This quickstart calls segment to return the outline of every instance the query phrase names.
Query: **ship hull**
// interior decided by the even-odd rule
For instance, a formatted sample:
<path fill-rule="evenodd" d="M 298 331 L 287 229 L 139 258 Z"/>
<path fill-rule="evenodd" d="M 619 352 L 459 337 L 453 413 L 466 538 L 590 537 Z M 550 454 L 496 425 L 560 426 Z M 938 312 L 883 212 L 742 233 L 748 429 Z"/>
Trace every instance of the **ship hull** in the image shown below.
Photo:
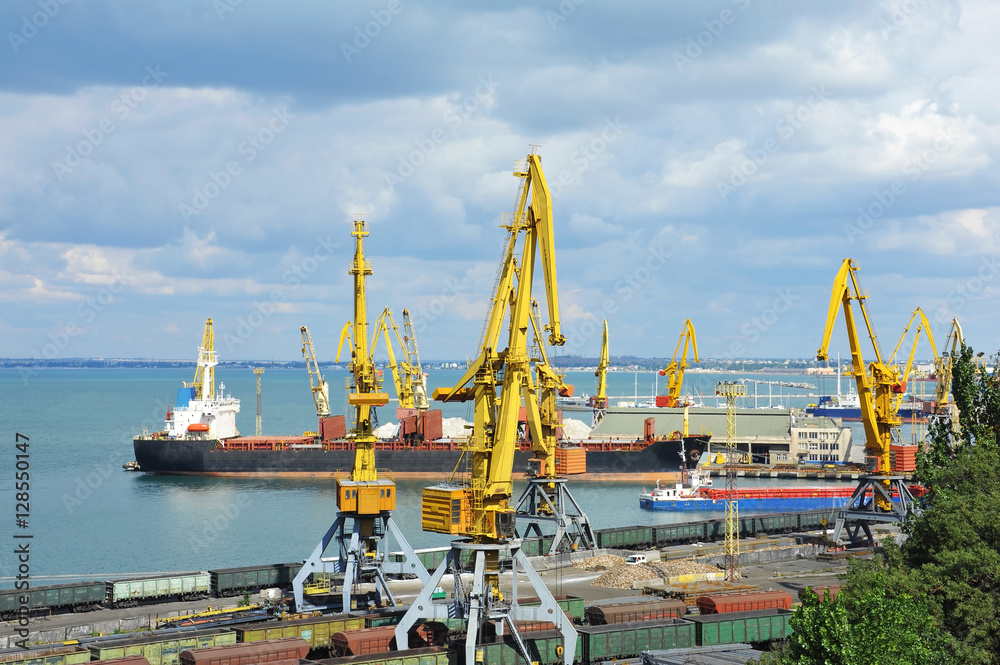
<path fill-rule="evenodd" d="M 304 477 L 333 477 L 352 468 L 354 461 L 354 449 L 325 449 L 319 445 L 280 450 L 228 450 L 216 440 L 135 438 L 133 443 L 136 460 L 142 471 L 150 474 L 261 477 L 293 476 Z M 704 449 L 704 438 L 690 437 L 684 442 L 677 440 L 656 441 L 647 445 L 628 442 L 599 444 L 599 449 L 588 449 L 586 457 L 587 473 L 572 476 L 584 480 L 627 480 L 644 481 L 668 477 L 681 471 L 682 451 L 687 453 L 686 462 L 689 469 L 697 463 L 696 452 Z M 452 449 L 431 449 L 420 446 L 394 446 L 390 449 L 376 449 L 378 467 L 390 469 L 395 478 L 440 479 L 449 476 L 459 463 L 461 451 L 456 444 Z M 517 450 L 514 456 L 513 470 L 515 474 L 525 470 L 532 455 L 531 450 Z"/>
<path fill-rule="evenodd" d="M 841 497 L 777 498 L 739 499 L 738 506 L 740 511 L 753 512 L 794 512 L 841 508 L 847 505 L 851 496 Z M 659 500 L 640 499 L 640 508 L 656 511 L 695 511 L 720 512 L 725 510 L 726 503 L 725 499 L 693 498 L 689 499 Z"/>

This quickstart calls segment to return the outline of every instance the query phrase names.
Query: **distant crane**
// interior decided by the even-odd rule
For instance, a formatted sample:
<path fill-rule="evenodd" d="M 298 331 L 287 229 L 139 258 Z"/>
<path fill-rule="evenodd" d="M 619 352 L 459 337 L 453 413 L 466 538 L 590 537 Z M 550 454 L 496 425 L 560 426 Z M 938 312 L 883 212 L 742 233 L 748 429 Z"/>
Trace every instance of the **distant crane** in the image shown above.
<path fill-rule="evenodd" d="M 962 330 L 957 318 L 953 318 L 951 327 L 939 357 L 939 365 L 936 369 L 937 376 L 936 387 L 936 413 L 945 416 L 950 416 L 953 423 L 958 423 L 957 407 L 950 402 L 950 397 L 954 359 L 961 350 L 964 342 Z"/>
<path fill-rule="evenodd" d="M 320 372 L 307 326 L 301 326 L 300 330 L 302 341 L 302 353 L 305 359 L 310 381 L 311 391 L 315 404 L 317 415 L 321 418 L 330 416 L 329 399 L 329 389 Z"/>
<path fill-rule="evenodd" d="M 597 380 L 597 384 L 595 394 L 591 399 L 591 405 L 593 409 L 592 428 L 602 421 L 606 413 L 608 402 L 606 391 L 607 386 L 606 381 L 606 375 L 609 364 L 609 340 L 607 320 L 605 318 L 603 330 L 601 356 L 595 374 Z"/>
<path fill-rule="evenodd" d="M 657 396 L 655 404 L 659 407 L 675 407 L 680 405 L 679 401 L 685 369 L 687 366 L 686 361 L 689 346 L 693 349 L 694 362 L 699 362 L 695 330 L 690 319 L 686 319 L 682 328 L 677 346 L 671 362 L 668 366 L 659 372 L 660 376 L 667 376 L 667 387 L 665 396 Z M 683 344 L 683 352 L 680 351 Z"/>
<path fill-rule="evenodd" d="M 367 340 L 367 312 L 365 278 L 372 273 L 371 262 L 365 259 L 363 239 L 369 234 L 364 220 L 356 219 L 352 234 L 356 240 L 355 255 L 349 272 L 354 278 L 354 319 L 345 328 L 344 335 L 350 336 L 352 345 L 350 370 L 353 384 L 348 395 L 348 404 L 354 407 L 355 416 L 350 437 L 355 447 L 354 465 L 349 477 L 336 478 L 338 516 L 293 580 L 293 589 L 297 612 L 334 607 L 334 602 L 314 602 L 305 600 L 308 591 L 317 591 L 315 595 L 332 596 L 332 588 L 321 579 L 310 588 L 305 584 L 311 576 L 330 576 L 336 572 L 344 575 L 340 595 L 340 606 L 343 611 L 350 611 L 352 590 L 356 583 L 365 582 L 373 584 L 379 603 L 383 595 L 392 606 L 398 604 L 388 583 L 387 574 L 414 574 L 423 582 L 429 575 L 392 518 L 397 495 L 394 481 L 383 473 L 381 478 L 375 466 L 374 408 L 388 403 L 388 395 L 381 390 L 381 381 L 375 370 Z M 387 538 L 390 532 L 403 552 L 402 561 L 390 561 Z M 336 558 L 323 558 L 324 552 L 334 539 L 338 544 Z"/>
<path fill-rule="evenodd" d="M 857 268 L 851 259 L 844 259 L 834 281 L 822 343 L 817 352 L 817 361 L 827 361 L 829 344 L 838 309 L 842 306 L 852 357 L 850 373 L 855 377 L 865 435 L 866 464 L 870 470 L 880 474 L 863 477 L 846 507 L 839 511 L 833 540 L 838 540 L 842 530 L 847 525 L 852 542 L 859 540 L 859 532 L 863 530 L 869 543 L 874 541 L 869 524 L 876 522 L 899 522 L 907 520 L 907 509 L 917 511 L 911 495 L 901 476 L 883 475 L 890 473 L 891 444 L 899 438 L 898 394 L 904 392 L 905 384 L 899 368 L 884 361 L 865 303 L 868 295 L 860 288 L 856 274 Z M 857 300 L 875 355 L 875 360 L 866 366 L 863 358 L 851 300 Z"/>
<path fill-rule="evenodd" d="M 375 335 L 372 342 L 371 351 L 373 355 L 380 337 L 384 335 L 389 364 L 392 373 L 400 408 L 426 411 L 429 407 L 426 390 L 426 382 L 421 368 L 408 310 L 403 309 L 404 335 L 401 336 L 394 320 L 390 309 L 386 308 L 377 319 L 375 325 Z M 397 361 L 393 347 L 393 336 L 405 360 Z M 388 332 L 391 328 L 393 335 Z"/>

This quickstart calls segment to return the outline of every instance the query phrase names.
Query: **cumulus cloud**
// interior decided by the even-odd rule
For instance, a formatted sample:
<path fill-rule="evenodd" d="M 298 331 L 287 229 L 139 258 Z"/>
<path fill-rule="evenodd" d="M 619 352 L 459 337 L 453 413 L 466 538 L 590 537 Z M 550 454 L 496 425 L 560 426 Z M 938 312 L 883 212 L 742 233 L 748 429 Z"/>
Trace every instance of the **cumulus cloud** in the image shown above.
<path fill-rule="evenodd" d="M 835 267 L 847 255 L 861 261 L 870 285 L 884 290 L 885 315 L 904 319 L 913 283 L 942 308 L 964 276 L 944 259 L 973 264 L 996 253 L 998 221 L 994 164 L 999 145 L 994 37 L 1000 9 L 986 0 L 933 3 L 843 3 L 778 12 L 770 4 L 723 0 L 694 4 L 640 3 L 626 7 L 517 3 L 403 5 L 395 14 L 378 1 L 338 7 L 295 2 L 279 8 L 244 3 L 220 14 L 210 3 L 184 0 L 164 6 L 68 4 L 38 33 L 11 47 L 0 81 L 0 296 L 13 307 L 7 328 L 1 355 L 31 355 L 36 337 L 82 317 L 74 308 L 121 282 L 113 305 L 97 312 L 65 355 L 186 356 L 207 315 L 231 332 L 253 312 L 268 311 L 265 323 L 225 352 L 228 357 L 296 357 L 298 325 L 309 324 L 319 347 L 332 348 L 353 301 L 346 266 L 353 250 L 349 222 L 360 213 L 370 224 L 371 310 L 408 308 L 421 325 L 421 353 L 450 359 L 474 353 L 503 237 L 497 215 L 512 211 L 517 190 L 514 162 L 537 148 L 552 192 L 563 317 L 581 353 L 593 353 L 593 335 L 581 325 L 608 317 L 614 340 L 634 355 L 660 355 L 685 317 L 697 319 L 701 351 L 716 356 L 740 339 L 748 355 L 810 355 Z M 750 342 L 739 331 L 785 288 L 798 297 L 787 318 Z M 964 304 L 969 335 L 996 329 L 995 315 Z M 0 8 L 0 23 L 16 34 L 32 4 L 9 3 Z"/>

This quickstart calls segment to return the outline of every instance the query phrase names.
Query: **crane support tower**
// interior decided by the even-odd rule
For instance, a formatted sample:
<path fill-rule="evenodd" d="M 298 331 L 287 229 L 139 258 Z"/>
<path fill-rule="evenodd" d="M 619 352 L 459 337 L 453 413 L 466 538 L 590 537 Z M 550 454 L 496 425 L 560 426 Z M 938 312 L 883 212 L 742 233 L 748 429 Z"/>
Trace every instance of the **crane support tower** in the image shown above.
<path fill-rule="evenodd" d="M 960 351 L 964 342 L 962 330 L 957 318 L 953 318 L 952 324 L 939 357 L 939 365 L 936 369 L 937 376 L 936 387 L 936 405 L 935 412 L 938 416 L 950 418 L 955 427 L 958 423 L 957 407 L 950 401 L 950 395 L 952 380 L 953 363 L 956 356 Z"/>
<path fill-rule="evenodd" d="M 256 386 L 257 390 L 256 395 L 256 411 L 255 432 L 257 436 L 262 436 L 262 411 L 261 388 L 261 381 L 265 368 L 261 367 L 256 367 L 252 370 L 256 377 Z"/>
<path fill-rule="evenodd" d="M 827 361 L 829 344 L 838 309 L 842 306 L 853 362 L 848 373 L 855 378 L 865 433 L 866 466 L 876 474 L 862 477 L 847 505 L 838 512 L 833 539 L 837 541 L 846 525 L 852 543 L 874 542 L 870 527 L 871 523 L 904 522 L 910 513 L 919 511 L 901 476 L 889 475 L 891 443 L 899 440 L 898 426 L 901 422 L 897 410 L 899 399 L 896 395 L 905 392 L 905 377 L 901 377 L 899 368 L 885 362 L 866 305 L 867 294 L 860 288 L 856 274 L 857 268 L 851 259 L 844 259 L 834 281 L 823 340 L 817 352 L 817 361 Z M 857 301 L 876 359 L 865 366 L 851 301 Z M 865 539 L 860 538 L 863 530 Z"/>
<path fill-rule="evenodd" d="M 389 396 L 382 391 L 368 345 L 365 278 L 372 273 L 371 262 L 365 259 L 363 238 L 368 235 L 367 224 L 359 218 L 354 222 L 352 235 L 356 238 L 356 252 L 349 272 L 354 278 L 354 324 L 349 322 L 344 331 L 352 340 L 350 371 L 354 382 L 348 396 L 348 405 L 354 407 L 354 425 L 350 435 L 355 447 L 354 465 L 349 477 L 337 477 L 337 517 L 292 582 L 297 612 L 325 609 L 338 606 L 333 586 L 333 574 L 343 574 L 338 607 L 345 611 L 352 609 L 352 591 L 356 583 L 366 582 L 374 584 L 377 604 L 398 604 L 387 580 L 386 574 L 414 574 L 422 581 L 428 580 L 428 574 L 392 518 L 397 496 L 394 481 L 384 473 L 380 476 L 375 466 L 373 422 L 375 407 L 387 404 Z M 403 561 L 389 561 L 389 534 L 403 552 Z M 337 542 L 337 557 L 324 558 L 323 554 L 332 542 Z M 315 576 L 311 587 L 306 584 L 311 576 Z"/>
<path fill-rule="evenodd" d="M 699 362 L 695 329 L 690 319 L 686 319 L 682 328 L 677 346 L 671 363 L 658 373 L 662 376 L 667 376 L 667 384 L 666 395 L 656 397 L 656 407 L 678 407 L 685 369 L 687 365 L 686 361 L 689 346 L 693 349 L 694 362 Z"/>
<path fill-rule="evenodd" d="M 574 386 L 564 383 L 565 376 L 555 372 L 548 359 L 537 312 L 539 303 L 533 300 L 531 318 L 533 333 L 532 359 L 537 375 L 537 386 L 530 384 L 524 394 L 528 432 L 534 455 L 527 470 L 528 484 L 518 500 L 515 510 L 518 521 L 527 524 L 521 535 L 542 535 L 541 525 L 553 526 L 555 532 L 548 554 L 553 555 L 565 550 L 596 549 L 596 541 L 588 517 L 570 493 L 566 479 L 557 474 L 557 428 L 562 426 L 556 401 L 556 394 L 565 397 L 572 396 Z M 573 465 L 572 474 L 585 472 L 585 451 L 578 450 L 564 451 L 564 455 L 575 454 L 583 461 L 583 465 Z M 537 401 L 528 399 L 528 395 L 537 393 Z"/>
<path fill-rule="evenodd" d="M 524 620 L 553 622 L 563 637 L 562 661 L 567 665 L 574 661 L 577 632 L 527 560 L 515 535 L 515 511 L 511 505 L 513 456 L 517 445 L 518 413 L 522 398 L 526 406 L 534 402 L 528 348 L 532 286 L 538 253 L 544 278 L 548 309 L 548 345 L 562 345 L 566 341 L 560 330 L 550 195 L 541 167 L 540 155 L 532 153 L 514 168 L 520 184 L 513 214 L 501 217 L 507 235 L 478 354 L 455 387 L 435 390 L 435 400 L 474 402 L 474 424 L 463 453 L 471 459 L 467 482 L 424 488 L 421 513 L 423 530 L 458 536 L 443 562 L 438 566 L 394 631 L 400 649 L 406 648 L 408 631 L 418 620 L 458 617 L 466 619 L 466 664 L 476 664 L 476 648 L 486 623 L 493 622 L 512 638 L 521 657 L 530 664 L 532 660 L 515 622 Z M 454 600 L 433 603 L 432 593 L 448 570 L 456 577 Z M 519 604 L 519 575 L 525 575 L 541 604 L 529 607 Z M 512 576 L 510 591 L 501 589 L 500 573 L 509 564 Z M 463 585 L 460 572 L 469 564 L 474 572 L 470 590 Z M 506 348 L 499 348 L 501 329 L 507 319 Z M 515 255 L 520 243 L 520 261 Z"/>
<path fill-rule="evenodd" d="M 592 421 L 592 428 L 601 422 L 606 414 L 608 402 L 606 391 L 606 375 L 609 364 L 609 340 L 607 320 L 605 318 L 603 330 L 601 355 L 595 375 L 597 379 L 597 383 L 594 397 L 590 399 L 593 410 Z"/>
<path fill-rule="evenodd" d="M 309 332 L 306 326 L 301 326 L 300 330 L 302 341 L 302 353 L 305 359 L 310 381 L 311 391 L 318 416 L 322 418 L 330 415 L 329 400 L 329 388 L 320 371 Z"/>
<path fill-rule="evenodd" d="M 726 444 L 727 448 L 725 468 L 726 472 L 725 537 L 726 579 L 732 583 L 740 580 L 739 558 L 740 554 L 737 473 L 737 464 L 738 452 L 736 446 L 736 415 L 735 406 L 738 399 L 746 395 L 746 388 L 744 384 L 736 382 L 718 382 L 716 389 L 716 395 L 724 398 L 726 402 L 726 419 L 727 429 Z"/>

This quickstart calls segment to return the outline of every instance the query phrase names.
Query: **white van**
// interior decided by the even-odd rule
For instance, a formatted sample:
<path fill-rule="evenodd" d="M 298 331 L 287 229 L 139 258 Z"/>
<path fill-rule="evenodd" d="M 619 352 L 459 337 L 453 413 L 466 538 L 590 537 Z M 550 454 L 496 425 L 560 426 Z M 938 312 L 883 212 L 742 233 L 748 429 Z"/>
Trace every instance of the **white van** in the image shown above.
<path fill-rule="evenodd" d="M 647 564 L 647 559 L 644 554 L 633 554 L 628 556 L 625 560 L 625 565 L 630 565 Z"/>

